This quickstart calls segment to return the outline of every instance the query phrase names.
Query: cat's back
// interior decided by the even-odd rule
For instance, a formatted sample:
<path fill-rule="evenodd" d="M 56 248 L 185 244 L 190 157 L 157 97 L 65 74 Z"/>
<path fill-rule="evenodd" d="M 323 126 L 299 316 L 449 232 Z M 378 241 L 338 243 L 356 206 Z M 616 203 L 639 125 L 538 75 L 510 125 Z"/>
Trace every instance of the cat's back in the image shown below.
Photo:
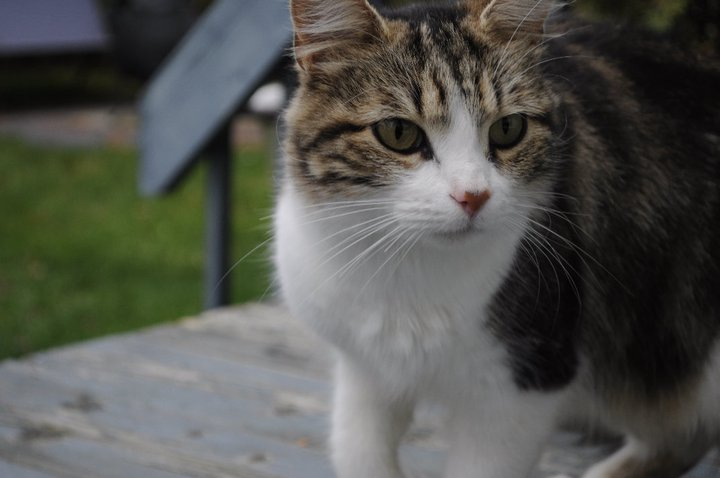
<path fill-rule="evenodd" d="M 690 390 L 689 381 L 703 374 L 710 356 L 716 355 L 720 326 L 720 251 L 716 245 L 720 239 L 720 70 L 716 59 L 704 58 L 662 36 L 611 25 L 584 25 L 564 20 L 554 25 L 558 37 L 547 41 L 548 50 L 541 66 L 563 100 L 575 156 L 568 189 L 577 202 L 579 229 L 584 232 L 577 239 L 585 252 L 585 275 L 583 337 L 584 349 L 596 366 L 595 379 L 600 387 L 626 396 L 621 390 L 632 390 L 634 395 L 650 397 L 667 396 L 670 390 Z"/>
<path fill-rule="evenodd" d="M 599 132 L 619 146 L 631 151 L 637 144 L 646 141 L 665 146 L 679 156 L 720 163 L 720 63 L 717 58 L 701 55 L 667 36 L 619 25 L 586 23 L 570 18 L 561 18 L 552 25 L 543 67 L 569 99 L 581 108 L 587 121 Z"/>
<path fill-rule="evenodd" d="M 577 159 L 573 176 L 576 196 L 590 198 L 584 207 L 591 207 L 594 217 L 608 217 L 606 227 L 617 233 L 613 226 L 632 230 L 653 229 L 661 235 L 687 240 L 688 234 L 710 235 L 720 240 L 720 60 L 703 56 L 663 35 L 622 26 L 605 24 L 589 24 L 566 18 L 552 24 L 545 57 L 538 63 L 562 100 L 570 139 Z M 624 225 L 621 218 L 633 219 Z M 690 247 L 687 242 L 676 247 Z"/>

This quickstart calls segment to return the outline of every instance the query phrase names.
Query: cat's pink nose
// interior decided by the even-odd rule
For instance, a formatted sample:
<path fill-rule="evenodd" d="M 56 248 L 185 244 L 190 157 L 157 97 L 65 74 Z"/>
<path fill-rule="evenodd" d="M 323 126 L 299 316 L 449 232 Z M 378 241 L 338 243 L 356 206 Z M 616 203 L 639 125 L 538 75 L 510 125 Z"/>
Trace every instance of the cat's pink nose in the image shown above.
<path fill-rule="evenodd" d="M 491 194 L 487 189 L 479 193 L 470 192 L 466 191 L 458 193 L 452 193 L 451 196 L 466 213 L 471 217 L 475 216 L 478 212 L 487 202 L 490 198 Z"/>

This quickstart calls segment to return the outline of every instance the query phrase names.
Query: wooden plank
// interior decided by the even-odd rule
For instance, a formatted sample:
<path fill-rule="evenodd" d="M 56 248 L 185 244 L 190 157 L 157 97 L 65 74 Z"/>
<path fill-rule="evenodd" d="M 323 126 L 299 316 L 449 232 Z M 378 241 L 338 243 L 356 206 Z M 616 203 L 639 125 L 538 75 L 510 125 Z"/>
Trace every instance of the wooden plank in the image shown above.
<path fill-rule="evenodd" d="M 30 421 L 50 434 L 53 441 L 63 442 L 81 436 L 87 439 L 97 436 L 115 450 L 129 448 L 142 457 L 149 444 L 166 446 L 156 456 L 174 455 L 181 449 L 192 448 L 193 461 L 186 460 L 185 467 L 190 470 L 201 469 L 195 462 L 200 457 L 202 462 L 212 461 L 216 470 L 220 464 L 252 462 L 250 467 L 257 476 L 302 476 L 323 478 L 332 475 L 320 449 L 326 427 L 324 409 L 316 404 L 325 401 L 328 387 L 326 381 L 294 375 L 286 370 L 275 371 L 270 367 L 256 367 L 217 356 L 208 358 L 171 347 L 154 346 L 153 340 L 174 328 L 152 330 L 142 334 L 97 341 L 33 358 L 25 362 L 9 362 L 0 367 L 0 383 L 12 383 L 16 385 L 0 395 L 0 410 L 8 408 L 5 403 L 15 404 L 12 415 L 0 413 L 0 423 L 13 424 L 21 429 Z M 142 438 L 141 446 L 130 446 L 137 438 Z M 72 475 L 75 471 L 60 467 L 64 473 Z M 88 412 L 84 418 L 76 414 L 84 410 Z M 236 470 L 230 476 L 246 476 Z M 197 334 L 189 327 L 184 334 Z M 308 436 L 307 430 L 315 431 L 315 436 Z"/>
<path fill-rule="evenodd" d="M 40 471 L 30 469 L 19 466 L 12 464 L 0 461 L 0 477 L 25 478 L 53 478 L 52 475 L 47 474 Z"/>
<path fill-rule="evenodd" d="M 174 324 L 127 335 L 98 340 L 42 354 L 20 361 L 0 363 L 0 477 L 38 478 L 57 477 L 139 477 L 332 478 L 332 472 L 324 454 L 330 386 L 328 381 L 330 360 L 325 347 L 282 309 L 271 305 L 252 305 L 237 309 L 225 309 Z M 401 451 L 402 463 L 418 477 L 440 478 L 445 454 L 445 444 L 435 431 L 443 418 L 433 410 L 422 410 Z M 612 450 L 612 443 L 588 444 L 572 433 L 557 433 L 532 478 L 576 477 L 591 463 Z M 718 456 L 712 455 L 687 478 L 708 478 L 719 475 Z"/>
<path fill-rule="evenodd" d="M 210 10 L 193 28 L 149 87 L 141 103 L 142 126 L 140 138 L 141 159 L 140 176 L 140 188 L 146 194 L 160 194 L 171 188 L 189 168 L 201 150 L 235 111 L 243 105 L 258 86 L 280 61 L 291 40 L 291 29 L 287 0 L 221 0 L 213 5 Z"/>
<path fill-rule="evenodd" d="M 123 368 L 113 374 L 82 373 L 83 379 L 65 380 L 72 382 L 72 387 L 58 393 L 58 385 L 48 378 L 62 376 L 73 369 L 66 367 L 52 367 L 41 371 L 40 380 L 30 384 L 14 379 L 33 398 L 20 406 L 15 406 L 12 413 L 0 413 L 0 423 L 14 425 L 23 430 L 34 430 L 28 425 L 30 421 L 39 430 L 49 430 L 50 438 L 62 439 L 78 436 L 110 443 L 113 448 L 148 449 L 148 442 L 155 446 L 164 445 L 157 455 L 166 455 L 174 451 L 190 449 L 194 456 L 220 464 L 249 460 L 260 454 L 273 456 L 261 468 L 269 470 L 293 468 L 297 462 L 304 461 L 315 476 L 322 476 L 316 469 L 326 467 L 321 454 L 311 444 L 321 444 L 324 425 L 324 414 L 317 413 L 313 416 L 276 411 L 278 404 L 272 395 L 255 397 L 214 389 L 201 389 L 186 381 L 173 383 L 170 367 L 150 376 L 123 377 Z M 18 397 L 8 393 L 0 402 L 1 408 L 7 401 L 17 402 Z M 72 409 L 90 409 L 84 417 Z M 316 437 L 307 437 L 307 430 L 316 430 Z M 81 384 L 85 379 L 100 385 Z M 301 448 L 292 444 L 302 440 Z M 82 389 L 82 396 L 75 395 Z"/>

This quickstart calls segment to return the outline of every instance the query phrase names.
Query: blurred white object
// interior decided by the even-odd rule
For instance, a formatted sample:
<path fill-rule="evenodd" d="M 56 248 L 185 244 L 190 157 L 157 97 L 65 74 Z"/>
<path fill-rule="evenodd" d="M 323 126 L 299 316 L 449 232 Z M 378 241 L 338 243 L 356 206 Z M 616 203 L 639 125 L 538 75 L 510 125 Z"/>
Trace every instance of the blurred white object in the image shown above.
<path fill-rule="evenodd" d="M 287 93 L 285 86 L 281 83 L 277 82 L 273 82 L 262 86 L 252 95 L 248 102 L 248 107 L 250 111 L 260 114 L 273 115 L 278 114 L 285 104 Z"/>

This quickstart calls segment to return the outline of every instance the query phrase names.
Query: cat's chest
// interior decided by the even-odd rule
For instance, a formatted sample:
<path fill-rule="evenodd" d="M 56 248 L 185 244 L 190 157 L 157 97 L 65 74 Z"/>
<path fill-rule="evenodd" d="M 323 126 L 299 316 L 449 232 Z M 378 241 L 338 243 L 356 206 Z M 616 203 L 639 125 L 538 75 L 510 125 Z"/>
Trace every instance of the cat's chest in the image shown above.
<path fill-rule="evenodd" d="M 335 337 L 342 337 L 340 347 L 359 361 L 372 368 L 376 377 L 384 377 L 387 386 L 407 384 L 412 387 L 436 390 L 446 387 L 456 388 L 454 384 L 466 382 L 475 370 L 495 361 L 503 353 L 485 326 L 485 308 L 482 304 L 468 298 L 464 304 L 441 304 L 420 300 L 415 303 L 403 303 L 395 301 L 378 301 L 349 311 L 348 320 L 336 325 L 346 330 Z"/>
<path fill-rule="evenodd" d="M 287 193 L 279 201 L 276 220 L 276 263 L 284 297 L 293 314 L 307 323 L 318 333 L 346 354 L 350 354 L 392 382 L 399 380 L 411 382 L 463 381 L 478 370 L 487 369 L 489 364 L 502 361 L 503 350 L 487 326 L 487 312 L 493 297 L 512 267 L 517 238 L 505 235 L 484 235 L 476 243 L 458 242 L 439 247 L 419 244 L 393 256 L 393 247 L 366 249 L 373 243 L 342 239 L 342 231 L 319 227 L 323 222 L 303 220 L 302 210 Z M 457 377 L 447 375 L 450 369 Z"/>
<path fill-rule="evenodd" d="M 368 294 L 345 305 L 345 319 L 341 326 L 349 328 L 348 333 L 361 349 L 367 351 L 374 349 L 377 353 L 391 353 L 398 356 L 411 356 L 417 354 L 430 355 L 462 342 L 482 342 L 486 311 L 484 302 L 468 294 L 463 298 L 460 293 L 452 296 L 442 293 L 437 289 L 424 295 L 408 293 L 405 287 L 397 285 L 375 289 L 373 294 Z"/>

